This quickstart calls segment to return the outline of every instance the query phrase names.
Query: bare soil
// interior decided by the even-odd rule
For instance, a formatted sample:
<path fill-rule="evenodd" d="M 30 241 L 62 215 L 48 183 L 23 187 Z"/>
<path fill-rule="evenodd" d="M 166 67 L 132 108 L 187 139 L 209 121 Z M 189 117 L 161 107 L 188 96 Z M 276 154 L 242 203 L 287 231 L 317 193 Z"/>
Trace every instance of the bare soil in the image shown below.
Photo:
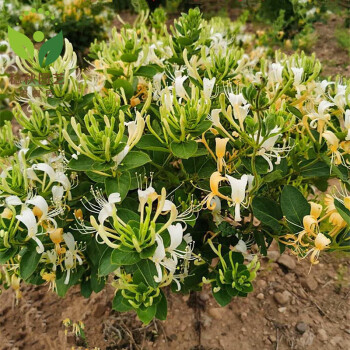
<path fill-rule="evenodd" d="M 272 247 L 267 258 L 264 258 L 255 286 L 255 290 L 246 298 L 236 298 L 226 307 L 220 308 L 212 297 L 207 287 L 202 292 L 189 295 L 177 295 L 168 293 L 168 318 L 165 322 L 156 321 L 145 327 L 137 320 L 134 313 L 119 314 L 110 309 L 114 291 L 110 285 L 98 295 L 94 294 L 90 299 L 84 299 L 80 294 L 79 288 L 73 288 L 63 300 L 47 290 L 47 286 L 35 287 L 25 287 L 22 292 L 23 296 L 17 306 L 12 291 L 8 290 L 1 296 L 0 313 L 0 350 L 44 350 L 92 349 L 117 350 L 125 349 L 142 350 L 153 349 L 166 350 L 224 350 L 316 349 L 329 350 L 350 348 L 350 298 L 349 259 L 331 254 L 323 256 L 319 265 L 311 267 L 308 260 L 299 261 L 285 253 L 281 258 L 276 248 Z M 75 322 L 82 321 L 85 325 L 86 340 L 77 337 L 63 326 L 62 321 L 67 318 Z"/>

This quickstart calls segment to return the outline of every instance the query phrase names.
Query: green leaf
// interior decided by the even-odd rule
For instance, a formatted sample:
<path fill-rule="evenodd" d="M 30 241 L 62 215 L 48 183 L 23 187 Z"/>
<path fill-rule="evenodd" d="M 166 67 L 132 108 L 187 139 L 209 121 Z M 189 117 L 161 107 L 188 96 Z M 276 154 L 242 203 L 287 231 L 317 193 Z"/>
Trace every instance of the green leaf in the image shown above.
<path fill-rule="evenodd" d="M 150 157 L 146 153 L 139 151 L 130 151 L 126 156 L 119 167 L 119 169 L 124 171 L 125 170 L 133 169 L 141 166 L 151 161 Z"/>
<path fill-rule="evenodd" d="M 305 177 L 329 177 L 330 173 L 330 167 L 324 162 L 320 161 L 310 166 L 307 165 L 312 162 L 312 160 L 308 160 L 303 162 L 300 164 L 301 169 L 307 167 L 301 171 L 301 175 Z"/>
<path fill-rule="evenodd" d="M 6 121 L 11 121 L 13 118 L 13 113 L 11 111 L 7 110 L 4 110 L 0 111 L 0 127 L 4 125 Z"/>
<path fill-rule="evenodd" d="M 187 159 L 194 155 L 196 152 L 198 148 L 198 144 L 195 140 L 190 140 L 185 142 L 177 143 L 174 141 L 171 143 L 170 148 L 173 154 L 177 157 L 183 159 Z"/>
<path fill-rule="evenodd" d="M 36 249 L 37 245 L 31 244 L 27 246 L 26 250 L 21 258 L 19 268 L 20 275 L 22 279 L 26 280 L 27 279 L 33 274 L 37 267 L 39 263 L 42 254 L 38 254 L 37 250 Z"/>
<path fill-rule="evenodd" d="M 103 171 L 108 170 L 114 165 L 111 163 L 99 163 L 88 157 L 84 155 L 80 155 L 78 159 L 71 159 L 69 163 L 69 168 L 76 171 L 94 171 L 92 170 L 99 171 Z"/>
<path fill-rule="evenodd" d="M 99 293 L 104 287 L 106 282 L 106 278 L 98 275 L 97 273 L 97 269 L 94 269 L 91 274 L 91 278 L 90 282 L 92 290 L 96 293 Z"/>
<path fill-rule="evenodd" d="M 158 70 L 154 67 L 149 65 L 145 66 L 141 66 L 134 74 L 134 76 L 143 76 L 151 79 L 156 73 L 157 75 Z"/>
<path fill-rule="evenodd" d="M 113 310 L 115 310 L 119 312 L 124 312 L 128 311 L 132 309 L 132 307 L 131 305 L 126 303 L 125 299 L 124 299 L 120 290 L 119 290 L 113 299 L 112 306 Z"/>
<path fill-rule="evenodd" d="M 44 67 L 49 65 L 58 59 L 62 51 L 63 47 L 64 40 L 63 39 L 63 34 L 62 29 L 57 35 L 48 40 L 45 43 L 44 42 L 40 48 L 39 53 L 39 62 L 41 67 Z M 44 61 L 45 58 L 45 63 Z"/>
<path fill-rule="evenodd" d="M 99 276 L 106 276 L 110 273 L 116 270 L 120 265 L 116 264 L 113 264 L 111 261 L 111 257 L 114 250 L 112 248 L 108 247 L 107 247 L 102 255 L 99 263 L 99 267 L 98 272 Z"/>
<path fill-rule="evenodd" d="M 17 253 L 18 249 L 17 247 L 11 247 L 4 251 L 0 251 L 0 264 L 4 264 L 6 263 Z"/>
<path fill-rule="evenodd" d="M 130 188 L 131 182 L 131 177 L 129 172 L 123 172 L 123 173 L 114 178 L 109 177 L 105 179 L 105 187 L 107 196 L 108 196 L 112 193 L 118 192 L 120 195 L 122 201 L 126 196 Z"/>
<path fill-rule="evenodd" d="M 11 47 L 15 54 L 21 58 L 28 60 L 29 60 L 33 59 L 34 55 L 34 46 L 31 40 L 25 35 L 12 29 L 12 28 L 8 26 L 8 35 L 9 43 Z"/>
<path fill-rule="evenodd" d="M 155 263 L 154 263 L 149 259 L 145 260 L 143 260 L 136 264 L 143 277 L 149 286 L 154 287 L 152 288 L 157 288 L 158 284 L 155 280 L 154 277 L 158 275 Z"/>
<path fill-rule="evenodd" d="M 167 300 L 163 292 L 161 290 L 161 298 L 159 302 L 157 304 L 157 309 L 155 317 L 160 320 L 166 320 L 167 316 Z"/>
<path fill-rule="evenodd" d="M 289 105 L 287 107 L 287 111 L 291 113 L 297 117 L 297 118 L 301 120 L 303 117 L 302 112 L 301 114 L 300 110 L 293 106 Z"/>
<path fill-rule="evenodd" d="M 157 309 L 157 305 L 154 303 L 149 307 L 144 310 L 143 310 L 140 308 L 136 309 L 137 314 L 140 320 L 146 325 L 155 317 Z"/>
<path fill-rule="evenodd" d="M 118 78 L 113 83 L 113 88 L 117 90 L 125 89 L 124 90 L 125 94 L 128 99 L 129 99 L 133 96 L 134 90 L 132 86 L 128 81 L 124 79 Z"/>
<path fill-rule="evenodd" d="M 111 259 L 111 263 L 115 265 L 132 265 L 140 261 L 141 259 L 139 253 L 133 250 L 126 250 L 116 249 L 112 251 Z"/>
<path fill-rule="evenodd" d="M 252 203 L 254 216 L 255 216 L 264 224 L 268 226 L 274 230 L 274 232 L 279 233 L 281 228 L 281 227 L 278 221 L 282 219 L 283 215 L 280 206 L 274 201 L 267 198 L 259 197 L 255 197 Z"/>
<path fill-rule="evenodd" d="M 345 207 L 338 199 L 335 199 L 334 202 L 336 208 L 338 212 L 344 220 L 348 225 L 350 228 L 350 210 Z"/>
<path fill-rule="evenodd" d="M 303 225 L 303 217 L 310 214 L 310 205 L 299 190 L 292 186 L 288 185 L 283 188 L 281 196 L 281 206 L 283 214 L 287 219 L 288 223 L 291 228 L 293 232 L 301 232 Z"/>
<path fill-rule="evenodd" d="M 283 173 L 282 170 L 278 169 L 279 170 L 272 171 L 272 172 L 267 174 L 267 175 L 263 177 L 263 181 L 267 183 L 270 183 L 280 179 L 283 177 Z"/>
<path fill-rule="evenodd" d="M 230 303 L 230 302 L 232 298 L 226 291 L 226 290 L 222 288 L 217 292 L 215 294 L 214 290 L 214 286 L 213 285 L 212 293 L 215 299 L 219 305 L 223 307 Z"/>
<path fill-rule="evenodd" d="M 121 55 L 121 60 L 124 62 L 131 63 L 137 61 L 138 57 L 138 55 L 136 54 L 128 53 L 124 53 L 126 54 Z"/>
<path fill-rule="evenodd" d="M 137 144 L 136 147 L 140 149 L 157 151 L 164 152 L 169 152 L 168 147 L 167 149 L 165 144 L 164 146 L 154 135 L 150 134 L 145 134 L 147 135 L 143 135 Z"/>
<path fill-rule="evenodd" d="M 85 297 L 83 298 L 89 298 L 91 296 L 92 292 L 90 281 L 90 279 L 83 278 L 83 279 L 80 286 L 81 288 L 81 295 Z"/>

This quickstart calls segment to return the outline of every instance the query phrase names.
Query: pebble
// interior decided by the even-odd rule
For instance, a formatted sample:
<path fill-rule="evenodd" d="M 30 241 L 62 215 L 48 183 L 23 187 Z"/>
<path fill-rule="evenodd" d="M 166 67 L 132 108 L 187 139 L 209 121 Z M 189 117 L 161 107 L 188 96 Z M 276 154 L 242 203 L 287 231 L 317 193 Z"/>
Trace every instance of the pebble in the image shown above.
<path fill-rule="evenodd" d="M 276 262 L 280 256 L 280 253 L 277 251 L 268 251 L 267 253 L 267 257 L 274 262 Z"/>
<path fill-rule="evenodd" d="M 307 324 L 306 324 L 303 322 L 298 322 L 296 326 L 296 330 L 300 333 L 302 334 L 306 332 L 305 331 L 307 330 Z"/>
<path fill-rule="evenodd" d="M 209 315 L 213 318 L 219 320 L 223 319 L 222 318 L 222 309 L 220 308 L 210 308 L 208 311 Z"/>
<path fill-rule="evenodd" d="M 281 313 L 283 313 L 288 309 L 285 307 L 281 307 L 279 309 L 278 307 L 278 311 Z"/>
<path fill-rule="evenodd" d="M 208 301 L 209 299 L 209 295 L 207 294 L 208 293 L 203 292 L 199 293 L 199 296 L 200 300 L 204 301 Z"/>
<path fill-rule="evenodd" d="M 296 259 L 288 255 L 284 254 L 280 256 L 277 261 L 279 264 L 284 266 L 291 270 L 295 269 L 296 267 Z"/>
<path fill-rule="evenodd" d="M 306 290 L 311 291 L 316 290 L 318 286 L 318 283 L 313 276 L 308 276 L 304 278 L 301 278 L 301 281 L 300 279 L 301 284 Z"/>
<path fill-rule="evenodd" d="M 265 280 L 261 279 L 257 281 L 257 285 L 258 287 L 263 289 L 264 288 L 267 286 L 267 282 Z"/>
<path fill-rule="evenodd" d="M 287 291 L 283 291 L 285 292 L 277 292 L 274 294 L 274 298 L 277 302 L 277 303 L 281 305 L 287 305 L 290 299 L 290 293 Z"/>
<path fill-rule="evenodd" d="M 246 320 L 248 316 L 246 312 L 242 312 L 240 315 L 241 320 L 244 321 Z"/>
<path fill-rule="evenodd" d="M 319 328 L 318 331 L 318 338 L 322 341 L 326 342 L 328 340 L 328 336 L 326 332 L 323 328 Z"/>
<path fill-rule="evenodd" d="M 256 298 L 257 296 L 257 299 L 262 300 L 264 299 L 264 294 L 262 293 L 258 293 L 260 294 L 257 294 Z"/>

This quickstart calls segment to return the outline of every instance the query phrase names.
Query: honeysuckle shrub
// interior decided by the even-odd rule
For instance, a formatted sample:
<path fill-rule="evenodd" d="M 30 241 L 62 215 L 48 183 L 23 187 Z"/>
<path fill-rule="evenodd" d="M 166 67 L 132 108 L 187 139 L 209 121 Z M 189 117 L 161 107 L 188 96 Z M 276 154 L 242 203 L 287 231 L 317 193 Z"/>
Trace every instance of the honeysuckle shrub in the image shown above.
<path fill-rule="evenodd" d="M 314 56 L 276 54 L 273 60 L 267 59 L 262 48 L 245 50 L 239 24 L 216 18 L 206 22 L 196 8 L 178 18 L 169 31 L 163 22 L 165 17 L 158 12 L 149 20 L 143 15 L 133 27 L 126 25 L 120 30 L 112 29 L 109 41 L 95 42 L 91 48 L 91 70 L 80 72 L 72 45 L 66 39 L 64 55 L 48 67 L 41 68 L 36 53 L 31 61 L 15 60 L 22 74 L 63 73 L 64 83 L 39 88 L 39 96 L 32 96 L 33 87 L 28 87 L 28 97 L 12 102 L 12 111 L 21 128 L 19 135 L 13 135 L 9 120 L 0 128 L 0 214 L 0 249 L 1 279 L 4 288 L 12 287 L 20 298 L 22 284 L 47 285 L 62 298 L 72 286 L 80 285 L 82 295 L 87 297 L 102 290 L 108 282 L 116 289 L 112 307 L 118 311 L 135 310 L 142 321 L 147 324 L 155 317 L 162 320 L 166 318 L 168 305 L 163 289 L 168 286 L 175 294 L 201 290 L 205 284 L 211 285 L 213 296 L 221 306 L 228 304 L 234 296 L 244 297 L 253 290 L 252 284 L 259 268 L 259 256 L 266 254 L 269 245 L 275 240 L 282 251 L 287 247 L 300 258 L 310 258 L 311 264 L 317 264 L 320 252 L 349 251 L 350 204 L 349 187 L 350 150 L 350 84 L 346 79 L 319 80 L 321 65 Z M 329 189 L 329 179 L 336 179 L 335 188 Z"/>

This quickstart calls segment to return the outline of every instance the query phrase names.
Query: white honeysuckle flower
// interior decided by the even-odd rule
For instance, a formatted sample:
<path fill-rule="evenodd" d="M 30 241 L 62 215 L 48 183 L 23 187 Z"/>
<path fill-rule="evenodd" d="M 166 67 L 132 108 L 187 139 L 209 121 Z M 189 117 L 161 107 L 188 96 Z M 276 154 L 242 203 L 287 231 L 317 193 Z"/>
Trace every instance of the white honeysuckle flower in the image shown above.
<path fill-rule="evenodd" d="M 214 78 L 210 79 L 206 78 L 203 79 L 203 90 L 205 98 L 210 99 L 212 94 L 213 90 L 216 80 L 215 76 Z"/>
<path fill-rule="evenodd" d="M 165 74 L 162 72 L 158 73 L 153 76 L 153 99 L 155 100 L 159 100 L 162 90 L 162 80 Z"/>
<path fill-rule="evenodd" d="M 241 221 L 240 210 L 240 206 L 243 201 L 244 201 L 245 197 L 246 189 L 248 181 L 248 176 L 246 175 L 242 175 L 241 179 L 237 179 L 232 177 L 228 175 L 226 175 L 231 187 L 231 197 L 233 202 L 235 206 L 235 221 Z"/>
<path fill-rule="evenodd" d="M 220 120 L 220 115 L 221 109 L 213 109 L 211 112 L 211 114 L 209 118 L 213 123 L 214 126 L 219 127 L 221 125 Z"/>
<path fill-rule="evenodd" d="M 272 63 L 270 66 L 268 75 L 269 81 L 271 81 L 273 83 L 277 83 L 281 84 L 283 83 L 283 79 L 282 74 L 284 67 L 279 63 Z"/>
<path fill-rule="evenodd" d="M 173 205 L 175 204 L 173 202 L 169 200 L 165 200 L 164 205 L 162 209 L 162 212 L 167 212 L 171 210 Z"/>
<path fill-rule="evenodd" d="M 215 196 L 211 199 L 210 204 L 211 210 L 213 217 L 214 222 L 218 225 L 223 221 L 223 219 L 221 215 L 220 216 L 221 210 L 221 201 L 219 197 L 217 196 Z"/>
<path fill-rule="evenodd" d="M 157 195 L 155 190 L 152 186 L 152 182 L 145 190 L 139 189 L 138 190 L 139 207 L 138 209 L 139 211 L 143 211 L 144 206 L 147 202 L 149 198 L 152 198 L 152 201 L 155 200 Z"/>
<path fill-rule="evenodd" d="M 183 229 L 181 224 L 179 223 L 178 223 L 174 225 L 171 225 L 167 228 L 170 235 L 171 241 L 170 246 L 166 249 L 172 252 L 173 251 L 181 244 L 183 237 Z"/>
<path fill-rule="evenodd" d="M 233 250 L 239 252 L 243 254 L 247 254 L 247 247 L 246 243 L 242 240 L 238 240 L 240 241 L 234 246 Z"/>
<path fill-rule="evenodd" d="M 76 248 L 76 243 L 72 234 L 68 232 L 68 233 L 63 234 L 63 238 L 66 244 L 68 249 L 66 250 L 65 257 L 65 266 L 67 273 L 66 278 L 64 282 L 66 285 L 69 283 L 71 271 L 76 265 L 76 260 L 81 266 L 83 262 L 80 256 L 79 257 L 79 252 Z"/>
<path fill-rule="evenodd" d="M 345 129 L 347 130 L 347 135 L 345 139 L 346 141 L 350 141 L 350 109 L 349 109 L 345 111 L 344 122 Z"/>
<path fill-rule="evenodd" d="M 50 179 L 50 182 L 54 182 L 56 174 L 53 168 L 49 165 L 45 163 L 37 163 L 39 164 L 34 164 L 32 167 L 33 170 L 37 170 L 42 171 L 48 175 Z"/>
<path fill-rule="evenodd" d="M 103 197 L 99 198 L 98 202 L 102 207 L 101 211 L 99 212 L 98 219 L 100 224 L 103 225 L 107 218 L 112 216 L 114 212 L 115 208 L 115 204 L 121 202 L 121 198 L 120 193 L 116 192 L 116 193 L 109 194 L 107 202 Z"/>
<path fill-rule="evenodd" d="M 20 221 L 27 229 L 27 233 L 28 237 L 32 239 L 36 242 L 38 246 L 36 249 L 39 254 L 43 253 L 45 249 L 42 243 L 38 237 L 37 238 L 38 230 L 38 226 L 35 215 L 34 214 L 32 210 L 28 208 L 25 208 L 22 210 L 20 215 L 16 215 L 16 219 Z"/>
<path fill-rule="evenodd" d="M 43 260 L 41 261 L 45 261 L 52 264 L 52 271 L 56 271 L 57 267 L 57 261 L 58 255 L 55 249 L 51 249 L 53 250 L 45 251 L 43 254 L 41 259 Z"/>
<path fill-rule="evenodd" d="M 311 112 L 311 113 L 307 115 L 311 118 L 310 127 L 315 128 L 319 126 L 323 128 L 325 123 L 330 120 L 330 115 L 326 112 L 330 107 L 334 106 L 334 104 L 330 102 L 324 100 L 319 103 L 317 112 Z"/>
<path fill-rule="evenodd" d="M 274 147 L 275 144 L 279 138 L 283 134 L 278 133 L 280 130 L 280 128 L 276 127 L 268 134 L 273 136 L 267 138 L 261 145 L 259 150 L 256 154 L 261 156 L 266 160 L 269 165 L 269 171 L 270 173 L 273 169 L 273 165 L 271 159 L 272 158 L 276 158 L 276 160 L 275 164 L 280 164 L 281 158 L 282 158 L 280 154 L 281 153 L 290 151 L 291 148 L 287 146 L 280 147 Z M 260 137 L 259 143 L 264 138 L 262 137 Z"/>
<path fill-rule="evenodd" d="M 63 186 L 58 186 L 54 185 L 52 188 L 52 199 L 55 204 L 63 202 L 62 201 L 64 193 L 64 190 Z"/>
<path fill-rule="evenodd" d="M 344 108 L 346 104 L 346 96 L 345 98 L 346 91 L 346 87 L 348 86 L 344 85 L 338 84 L 336 88 L 337 89 L 337 93 L 336 94 L 332 100 L 335 106 L 336 105 L 340 110 L 344 111 Z"/>
<path fill-rule="evenodd" d="M 113 159 L 116 163 L 116 165 L 119 165 L 121 163 L 128 153 L 130 149 L 131 148 L 127 145 L 126 145 L 123 150 L 116 155 Z"/>
<path fill-rule="evenodd" d="M 26 201 L 26 204 L 30 204 L 40 209 L 41 214 L 39 218 L 38 217 L 39 223 L 41 223 L 45 221 L 50 221 L 54 226 L 54 228 L 57 228 L 57 224 L 55 220 L 52 218 L 62 213 L 62 208 L 58 208 L 49 212 L 49 207 L 45 199 L 41 196 L 38 195 Z"/>
<path fill-rule="evenodd" d="M 247 190 L 248 192 L 253 188 L 254 176 L 250 174 L 247 175 L 248 179 L 248 186 Z"/>
<path fill-rule="evenodd" d="M 233 108 L 233 114 L 235 118 L 239 120 L 241 127 L 243 126 L 243 123 L 245 119 L 249 112 L 250 104 L 248 104 L 244 97 L 242 93 L 236 94 L 232 93 L 228 93 L 228 98 Z"/>
<path fill-rule="evenodd" d="M 8 206 L 14 206 L 21 205 L 23 204 L 21 200 L 18 196 L 13 195 L 11 196 L 6 197 L 5 202 Z"/>
<path fill-rule="evenodd" d="M 35 181 L 40 181 L 40 180 L 36 174 L 33 168 L 27 168 L 26 172 L 27 174 L 27 176 L 30 180 Z"/>
<path fill-rule="evenodd" d="M 184 98 L 184 99 L 188 97 L 187 93 L 183 85 L 183 84 L 188 77 L 189 76 L 179 76 L 175 78 L 175 90 L 176 96 L 181 97 L 179 98 Z"/>
<path fill-rule="evenodd" d="M 304 70 L 303 68 L 292 67 L 291 69 L 294 75 L 294 80 L 293 84 L 295 87 L 299 87 L 299 86 L 302 82 L 302 81 Z"/>
<path fill-rule="evenodd" d="M 183 231 L 184 231 L 181 224 L 179 223 L 167 227 L 170 237 L 170 243 L 169 247 L 165 248 L 163 240 L 161 236 L 157 234 L 155 239 L 157 247 L 151 260 L 155 263 L 157 271 L 157 276 L 154 276 L 155 282 L 160 283 L 163 278 L 163 274 L 162 267 L 168 270 L 171 275 L 175 274 L 178 263 L 179 258 L 187 261 L 192 259 L 192 250 L 189 244 L 191 244 L 192 240 L 190 236 L 186 235 L 186 240 L 187 245 L 184 251 L 178 249 L 184 238 Z M 179 288 L 179 284 L 177 283 L 177 284 Z"/>

